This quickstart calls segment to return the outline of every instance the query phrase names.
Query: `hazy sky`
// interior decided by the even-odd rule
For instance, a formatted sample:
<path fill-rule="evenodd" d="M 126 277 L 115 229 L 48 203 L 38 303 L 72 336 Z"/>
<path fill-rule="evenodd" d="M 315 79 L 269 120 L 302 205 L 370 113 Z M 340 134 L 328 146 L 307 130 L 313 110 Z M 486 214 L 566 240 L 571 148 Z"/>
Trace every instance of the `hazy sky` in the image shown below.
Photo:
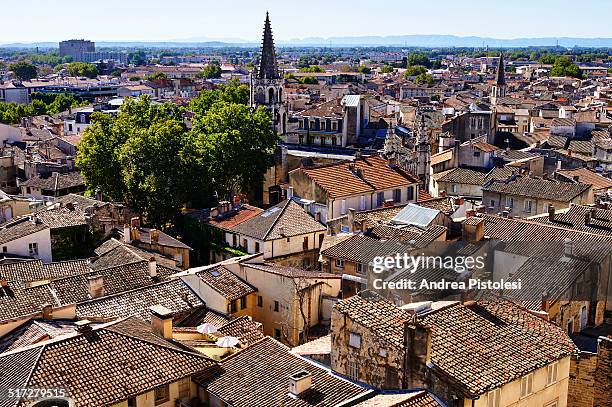
<path fill-rule="evenodd" d="M 152 41 L 200 38 L 238 38 L 257 42 L 260 38 L 265 12 L 269 9 L 275 38 L 281 40 L 309 37 L 421 34 L 452 34 L 462 36 L 486 36 L 498 38 L 535 37 L 612 37 L 612 0 L 308 0 L 304 1 L 280 0 L 104 0 L 20 0 L 14 1 L 0 0 L 0 43 L 40 41 L 55 41 L 73 38 L 85 38 L 93 40 L 137 40 Z"/>

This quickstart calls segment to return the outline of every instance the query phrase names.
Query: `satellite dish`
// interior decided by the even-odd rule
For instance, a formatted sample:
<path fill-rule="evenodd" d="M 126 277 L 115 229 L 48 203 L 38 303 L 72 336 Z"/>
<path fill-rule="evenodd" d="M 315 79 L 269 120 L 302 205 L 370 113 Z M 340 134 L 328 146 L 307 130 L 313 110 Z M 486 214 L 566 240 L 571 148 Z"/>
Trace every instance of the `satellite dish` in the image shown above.
<path fill-rule="evenodd" d="M 236 346 L 239 342 L 238 338 L 230 336 L 226 336 L 218 339 L 216 343 L 216 346 L 224 348 L 232 348 Z"/>
<path fill-rule="evenodd" d="M 211 334 L 217 332 L 218 330 L 216 326 L 210 323 L 206 323 L 199 325 L 196 329 L 199 333 L 204 334 Z"/>

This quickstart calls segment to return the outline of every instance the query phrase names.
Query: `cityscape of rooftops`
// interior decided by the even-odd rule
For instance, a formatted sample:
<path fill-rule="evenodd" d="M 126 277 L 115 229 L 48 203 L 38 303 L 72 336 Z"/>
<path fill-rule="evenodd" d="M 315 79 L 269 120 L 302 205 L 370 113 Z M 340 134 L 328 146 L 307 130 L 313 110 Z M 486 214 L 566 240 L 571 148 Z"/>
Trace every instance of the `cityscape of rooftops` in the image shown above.
<path fill-rule="evenodd" d="M 612 407 L 612 3 L 606 0 L 514 2 L 487 0 L 420 2 L 392 0 L 380 4 L 365 1 L 247 2 L 108 0 L 99 6 L 74 0 L 44 2 L 25 0 L 0 5 L 0 250 L 0 407 Z"/>

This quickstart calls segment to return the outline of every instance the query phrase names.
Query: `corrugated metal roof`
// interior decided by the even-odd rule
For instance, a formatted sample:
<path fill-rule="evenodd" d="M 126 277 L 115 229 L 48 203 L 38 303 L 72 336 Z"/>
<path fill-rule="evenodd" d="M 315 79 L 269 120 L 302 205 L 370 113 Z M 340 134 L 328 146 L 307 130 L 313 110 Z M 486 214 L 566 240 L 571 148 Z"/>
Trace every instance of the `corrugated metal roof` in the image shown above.
<path fill-rule="evenodd" d="M 357 107 L 359 104 L 360 99 L 360 95 L 345 95 L 342 99 L 341 104 L 348 107 Z"/>
<path fill-rule="evenodd" d="M 436 217 L 440 212 L 439 210 L 423 207 L 413 204 L 409 204 L 401 210 L 391 221 L 393 223 L 405 224 L 412 225 L 423 228 L 427 227 Z"/>

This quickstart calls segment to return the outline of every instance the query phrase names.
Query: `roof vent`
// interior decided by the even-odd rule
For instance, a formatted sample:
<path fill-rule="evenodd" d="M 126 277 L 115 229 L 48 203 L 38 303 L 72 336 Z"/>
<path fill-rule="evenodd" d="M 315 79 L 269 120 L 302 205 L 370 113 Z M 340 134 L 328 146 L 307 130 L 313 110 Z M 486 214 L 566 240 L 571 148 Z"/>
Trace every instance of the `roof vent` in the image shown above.
<path fill-rule="evenodd" d="M 91 332 L 92 330 L 92 325 L 91 321 L 85 319 L 75 322 L 75 324 L 78 333 L 84 333 Z"/>
<path fill-rule="evenodd" d="M 289 391 L 290 395 L 297 396 L 310 389 L 312 385 L 312 377 L 311 373 L 306 370 L 301 370 L 294 374 L 289 377 Z"/>

